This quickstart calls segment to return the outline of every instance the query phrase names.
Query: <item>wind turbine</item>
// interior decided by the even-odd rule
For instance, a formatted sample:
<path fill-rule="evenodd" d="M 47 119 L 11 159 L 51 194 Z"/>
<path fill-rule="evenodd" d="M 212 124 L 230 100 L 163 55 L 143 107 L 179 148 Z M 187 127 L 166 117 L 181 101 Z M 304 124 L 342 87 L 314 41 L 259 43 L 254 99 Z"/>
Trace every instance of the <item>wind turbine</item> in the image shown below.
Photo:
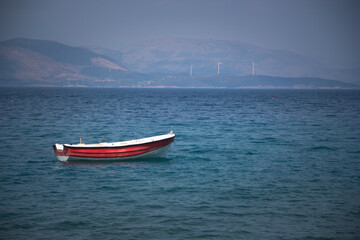
<path fill-rule="evenodd" d="M 222 63 L 218 61 L 218 76 L 220 73 L 220 64 L 222 64 Z"/>
<path fill-rule="evenodd" d="M 255 65 L 253 59 L 252 62 L 252 74 L 254 78 L 255 72 Z"/>
<path fill-rule="evenodd" d="M 190 76 L 192 76 L 192 69 L 193 65 L 190 65 Z"/>

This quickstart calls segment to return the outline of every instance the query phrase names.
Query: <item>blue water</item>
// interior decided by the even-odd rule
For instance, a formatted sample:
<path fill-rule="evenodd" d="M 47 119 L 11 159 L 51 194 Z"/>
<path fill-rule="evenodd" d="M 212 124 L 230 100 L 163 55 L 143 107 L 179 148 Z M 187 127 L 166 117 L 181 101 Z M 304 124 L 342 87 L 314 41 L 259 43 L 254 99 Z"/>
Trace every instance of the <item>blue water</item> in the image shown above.
<path fill-rule="evenodd" d="M 1 88 L 0 96 L 0 239 L 255 239 L 360 239 L 360 91 L 342 90 L 229 90 L 191 89 L 121 89 Z M 130 162 L 92 163 L 60 163 L 55 157 L 51 147 L 55 143 L 78 143 L 80 136 L 85 143 L 96 143 L 100 139 L 109 142 L 146 137 L 168 133 L 172 129 L 177 135 L 174 145 L 166 158 Z"/>

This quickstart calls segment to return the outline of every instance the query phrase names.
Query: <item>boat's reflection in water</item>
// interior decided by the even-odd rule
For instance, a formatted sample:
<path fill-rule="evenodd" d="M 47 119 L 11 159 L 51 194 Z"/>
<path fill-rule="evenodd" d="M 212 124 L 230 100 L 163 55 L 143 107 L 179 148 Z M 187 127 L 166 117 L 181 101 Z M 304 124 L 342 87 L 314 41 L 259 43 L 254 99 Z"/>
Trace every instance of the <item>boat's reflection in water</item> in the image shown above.
<path fill-rule="evenodd" d="M 66 166 L 101 166 L 116 165 L 129 166 L 133 166 L 147 164 L 159 164 L 170 163 L 172 159 L 164 157 L 160 157 L 158 158 L 143 159 L 125 160 L 116 160 L 96 161 L 58 161 L 57 164 L 60 164 Z"/>

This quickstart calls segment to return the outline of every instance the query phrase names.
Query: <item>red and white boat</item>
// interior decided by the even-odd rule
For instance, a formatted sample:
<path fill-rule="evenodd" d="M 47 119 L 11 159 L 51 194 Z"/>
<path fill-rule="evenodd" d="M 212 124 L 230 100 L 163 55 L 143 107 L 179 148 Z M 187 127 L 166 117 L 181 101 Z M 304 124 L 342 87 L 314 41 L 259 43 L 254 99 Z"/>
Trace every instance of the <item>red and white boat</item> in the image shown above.
<path fill-rule="evenodd" d="M 80 142 L 79 144 L 55 144 L 53 147 L 55 154 L 60 161 L 77 161 L 90 160 L 94 161 L 113 160 L 128 160 L 144 158 L 149 158 L 164 157 L 170 149 L 176 135 L 172 131 L 168 134 L 128 141 L 110 143 L 100 142 L 97 144 L 85 144 Z"/>

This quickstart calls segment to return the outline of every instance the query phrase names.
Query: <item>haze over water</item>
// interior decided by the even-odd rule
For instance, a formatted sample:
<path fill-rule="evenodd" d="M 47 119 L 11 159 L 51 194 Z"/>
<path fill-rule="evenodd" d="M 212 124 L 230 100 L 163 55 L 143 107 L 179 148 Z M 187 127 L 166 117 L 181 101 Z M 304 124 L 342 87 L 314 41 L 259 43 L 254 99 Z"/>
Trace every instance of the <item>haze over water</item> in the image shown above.
<path fill-rule="evenodd" d="M 192 89 L 121 89 L 1 88 L 0 93 L 0 142 L 0 239 L 7 239 L 128 239 L 360 239 L 360 127 L 360 92 L 349 90 L 246 90 Z M 85 143 L 96 143 L 99 138 L 107 142 L 133 139 L 168 133 L 171 129 L 177 134 L 175 144 L 166 158 L 136 161 L 88 164 L 84 163 L 61 163 L 57 161 L 51 147 L 54 143 L 78 143 L 80 136 Z"/>

